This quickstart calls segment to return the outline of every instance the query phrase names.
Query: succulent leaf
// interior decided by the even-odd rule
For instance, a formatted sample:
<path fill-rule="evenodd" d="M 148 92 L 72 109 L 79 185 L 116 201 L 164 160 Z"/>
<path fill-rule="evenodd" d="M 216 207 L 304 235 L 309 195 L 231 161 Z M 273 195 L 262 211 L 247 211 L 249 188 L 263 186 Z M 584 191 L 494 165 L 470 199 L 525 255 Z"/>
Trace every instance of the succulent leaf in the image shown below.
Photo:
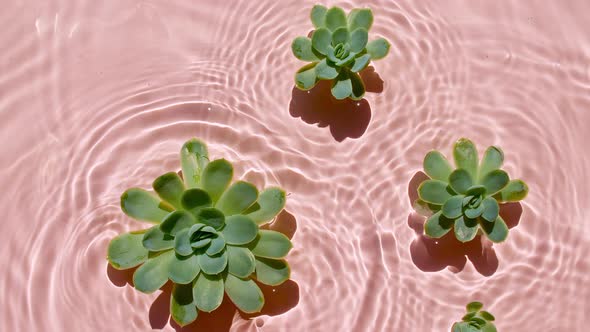
<path fill-rule="evenodd" d="M 486 150 L 482 159 L 479 171 L 479 175 L 480 179 L 487 175 L 490 172 L 501 168 L 504 160 L 504 154 L 501 148 L 494 146 L 489 146 Z"/>
<path fill-rule="evenodd" d="M 326 13 L 329 9 L 324 6 L 320 5 L 315 5 L 312 9 L 310 15 L 311 20 L 314 26 L 317 28 L 325 26 L 325 21 Z"/>
<path fill-rule="evenodd" d="M 352 87 L 352 92 L 350 96 L 351 99 L 356 100 L 360 100 L 364 96 L 366 89 L 365 91 L 365 86 L 362 80 L 362 79 L 357 73 L 353 72 L 349 72 L 348 74 L 351 81 Z"/>
<path fill-rule="evenodd" d="M 424 226 L 425 234 L 432 238 L 440 238 L 446 234 L 452 229 L 453 225 L 453 220 L 445 217 L 442 213 L 442 211 L 438 211 L 430 217 L 427 220 Z"/>
<path fill-rule="evenodd" d="M 332 34 L 332 45 L 344 44 L 349 42 L 350 38 L 350 34 L 348 28 L 344 26 L 335 30 Z"/>
<path fill-rule="evenodd" d="M 482 178 L 481 183 L 486 189 L 488 195 L 493 195 L 504 188 L 509 182 L 509 176 L 505 171 L 501 170 L 495 170 L 490 172 Z"/>
<path fill-rule="evenodd" d="M 246 248 L 237 246 L 233 246 L 229 245 L 231 246 L 227 246 L 228 258 L 228 272 L 233 275 L 240 278 L 246 278 L 252 274 L 255 269 L 255 260 L 254 256 L 250 250 Z"/>
<path fill-rule="evenodd" d="M 369 63 L 371 59 L 370 55 L 369 54 L 365 54 L 363 55 L 355 58 L 354 62 L 351 68 L 352 72 L 356 73 L 366 68 Z"/>
<path fill-rule="evenodd" d="M 267 189 L 260 193 L 257 203 L 258 205 L 258 209 L 247 214 L 248 217 L 258 224 L 263 224 L 275 218 L 278 214 L 285 207 L 286 197 L 285 191 L 280 188 L 276 187 L 272 187 Z"/>
<path fill-rule="evenodd" d="M 499 215 L 493 223 L 483 221 L 481 224 L 481 227 L 491 241 L 497 243 L 503 242 L 507 238 L 509 230 L 505 222 Z"/>
<path fill-rule="evenodd" d="M 463 209 L 463 200 L 464 196 L 462 195 L 457 195 L 448 199 L 443 205 L 441 210 L 444 216 L 451 219 L 455 219 L 462 215 Z"/>
<path fill-rule="evenodd" d="M 223 278 L 219 275 L 208 275 L 200 272 L 192 288 L 192 296 L 194 297 L 196 306 L 199 310 L 206 312 L 212 312 L 220 306 L 223 300 L 224 292 L 224 285 Z"/>
<path fill-rule="evenodd" d="M 257 257 L 276 259 L 284 258 L 292 248 L 292 244 L 289 239 L 282 233 L 270 230 L 260 230 L 255 241 L 249 246 L 253 254 Z"/>
<path fill-rule="evenodd" d="M 332 34 L 329 29 L 325 28 L 319 28 L 313 32 L 311 40 L 313 49 L 323 55 L 327 55 L 328 49 L 331 45 L 332 38 Z"/>
<path fill-rule="evenodd" d="M 367 8 L 362 9 L 354 9 L 349 13 L 347 21 L 348 21 L 348 26 L 350 30 L 353 30 L 360 27 L 370 31 L 373 21 L 373 15 L 371 10 Z"/>
<path fill-rule="evenodd" d="M 142 244 L 142 240 L 144 235 L 143 232 L 132 232 L 122 234 L 114 238 L 109 244 L 107 257 L 111 265 L 117 269 L 127 269 L 132 268 L 141 264 L 147 260 L 149 252 Z"/>
<path fill-rule="evenodd" d="M 490 197 L 486 197 L 482 202 L 483 208 L 482 218 L 487 221 L 490 222 L 494 222 L 498 216 L 499 214 L 499 205 L 495 198 Z"/>
<path fill-rule="evenodd" d="M 367 29 L 363 28 L 358 28 L 354 30 L 353 30 L 350 35 L 350 51 L 353 52 L 358 53 L 362 51 L 367 46 L 368 38 L 368 33 Z"/>
<path fill-rule="evenodd" d="M 256 278 L 260 283 L 272 286 L 280 285 L 281 284 L 290 278 L 290 268 L 285 260 L 277 260 L 269 259 L 258 257 L 256 260 Z"/>
<path fill-rule="evenodd" d="M 317 84 L 318 80 L 315 69 L 317 63 L 313 62 L 304 66 L 298 70 L 295 76 L 295 83 L 298 88 L 305 91 L 313 88 Z"/>
<path fill-rule="evenodd" d="M 258 227 L 254 221 L 248 217 L 243 215 L 234 215 L 226 219 L 226 223 L 225 228 L 221 231 L 224 236 L 227 244 L 236 245 L 242 245 L 247 244 L 251 242 L 255 239 L 258 232 L 259 232 Z"/>
<path fill-rule="evenodd" d="M 424 159 L 423 163 L 423 167 L 425 172 L 428 176 L 434 180 L 448 181 L 450 175 L 452 171 L 451 165 L 443 154 L 438 151 L 434 150 L 427 153 Z"/>
<path fill-rule="evenodd" d="M 225 215 L 219 209 L 213 208 L 202 208 L 197 214 L 196 218 L 199 223 L 213 227 L 215 229 L 220 229 L 224 226 L 225 222 Z"/>
<path fill-rule="evenodd" d="M 444 204 L 447 200 L 453 196 L 449 189 L 449 185 L 445 182 L 437 180 L 427 180 L 422 182 L 418 188 L 418 192 L 420 199 L 428 203 L 440 205 Z"/>
<path fill-rule="evenodd" d="M 352 92 L 352 83 L 350 78 L 343 71 L 338 77 L 334 83 L 331 89 L 332 94 L 336 99 L 341 100 L 346 98 L 350 96 Z"/>
<path fill-rule="evenodd" d="M 312 42 L 310 38 L 301 36 L 294 39 L 291 46 L 294 56 L 298 59 L 304 61 L 311 61 L 309 62 L 320 61 L 313 51 L 312 46 Z"/>
<path fill-rule="evenodd" d="M 200 271 L 200 267 L 198 261 L 198 257 L 194 255 L 186 256 L 181 256 L 177 254 L 171 259 L 168 272 L 169 279 L 175 283 L 180 284 L 187 284 L 193 281 L 196 277 Z"/>
<path fill-rule="evenodd" d="M 165 216 L 168 215 L 169 211 L 156 196 L 140 188 L 131 188 L 123 193 L 120 200 L 122 210 L 129 216 L 137 220 L 150 221 L 156 223 L 160 223 Z"/>
<path fill-rule="evenodd" d="M 233 167 L 226 159 L 219 159 L 213 161 L 206 166 L 203 172 L 202 187 L 208 194 L 212 202 L 217 202 L 220 197 L 229 185 L 233 177 Z"/>
<path fill-rule="evenodd" d="M 453 153 L 454 158 L 457 168 L 465 169 L 470 174 L 472 179 L 477 179 L 478 161 L 478 155 L 477 150 L 474 144 L 471 140 L 465 138 L 461 138 L 454 144 Z"/>
<path fill-rule="evenodd" d="M 168 268 L 171 261 L 174 256 L 174 250 L 169 250 L 159 255 L 149 259 L 134 272 L 133 277 L 133 284 L 136 289 L 144 293 L 152 293 L 162 287 L 168 280 Z"/>
<path fill-rule="evenodd" d="M 264 304 L 264 300 L 263 293 L 253 280 L 245 280 L 232 275 L 228 274 L 225 280 L 225 291 L 230 299 L 242 312 L 249 313 L 253 313 L 260 312 Z"/>
<path fill-rule="evenodd" d="M 374 60 L 378 60 L 384 58 L 388 54 L 390 47 L 390 45 L 388 41 L 383 38 L 378 38 L 378 39 L 368 42 L 366 46 L 367 53 L 370 54 L 372 59 Z"/>
<path fill-rule="evenodd" d="M 150 251 L 161 251 L 170 249 L 174 247 L 174 236 L 163 232 L 159 226 L 154 226 L 146 231 L 143 235 L 142 242 L 143 246 Z"/>
<path fill-rule="evenodd" d="M 488 321 L 494 321 L 495 319 L 495 317 L 490 313 L 486 311 L 481 311 L 480 313 L 481 317 Z"/>
<path fill-rule="evenodd" d="M 242 181 L 238 181 L 230 186 L 222 195 L 216 205 L 216 208 L 222 211 L 226 216 L 230 216 L 238 214 L 242 212 L 252 205 L 258 199 L 258 190 L 253 184 Z"/>
<path fill-rule="evenodd" d="M 462 216 L 455 220 L 454 229 L 456 237 L 459 241 L 464 242 L 468 242 L 474 239 L 477 234 L 478 230 L 478 223 L 474 220 L 465 218 Z"/>
<path fill-rule="evenodd" d="M 160 229 L 165 233 L 174 236 L 180 231 L 184 229 L 189 228 L 196 223 L 195 218 L 189 213 L 185 211 L 179 210 L 173 212 L 166 216 L 160 225 Z"/>
<path fill-rule="evenodd" d="M 184 185 L 182 181 L 176 172 L 170 172 L 165 174 L 164 174 L 154 180 L 153 185 L 152 185 L 155 191 L 161 199 L 165 201 L 177 209 L 182 208 L 181 203 L 181 197 L 183 194 L 185 189 Z"/>
<path fill-rule="evenodd" d="M 340 27 L 346 27 L 347 23 L 346 15 L 343 9 L 334 6 L 329 9 L 326 13 L 325 20 L 325 26 L 332 31 L 334 31 Z"/>
<path fill-rule="evenodd" d="M 175 251 L 179 254 L 183 256 L 187 256 L 192 254 L 193 252 L 193 248 L 191 244 L 189 230 L 191 229 L 184 229 L 182 230 L 176 234 L 174 241 L 174 245 Z"/>
<path fill-rule="evenodd" d="M 511 180 L 500 192 L 498 195 L 501 202 L 516 202 L 522 200 L 527 196 L 528 192 L 528 187 L 526 183 L 521 180 Z"/>
<path fill-rule="evenodd" d="M 170 308 L 170 312 L 173 319 L 181 326 L 185 326 L 191 323 L 196 320 L 198 313 L 194 303 L 191 289 L 192 285 L 174 284 L 171 296 Z"/>
<path fill-rule="evenodd" d="M 182 209 L 191 212 L 194 216 L 201 208 L 211 206 L 212 202 L 211 198 L 208 193 L 204 190 L 199 188 L 193 188 L 185 191 L 182 195 L 180 200 Z"/>
<path fill-rule="evenodd" d="M 200 182 L 202 173 L 209 160 L 207 146 L 201 141 L 197 139 L 191 139 L 184 144 L 180 152 L 181 163 L 184 181 L 187 188 L 193 188 L 198 187 Z"/>
<path fill-rule="evenodd" d="M 324 80 L 329 79 L 333 79 L 337 77 L 339 73 L 338 69 L 327 62 L 327 59 L 324 58 L 317 64 L 315 68 L 317 77 L 320 79 Z"/>
<path fill-rule="evenodd" d="M 461 194 L 465 194 L 473 185 L 473 178 L 467 170 L 459 168 L 452 172 L 449 176 L 449 183 L 452 189 L 456 192 Z"/>
<path fill-rule="evenodd" d="M 227 253 L 224 251 L 218 254 L 210 256 L 206 254 L 202 254 L 198 256 L 199 258 L 199 262 L 202 273 L 203 272 L 210 275 L 215 275 L 220 273 L 224 271 L 227 265 L 228 261 Z"/>

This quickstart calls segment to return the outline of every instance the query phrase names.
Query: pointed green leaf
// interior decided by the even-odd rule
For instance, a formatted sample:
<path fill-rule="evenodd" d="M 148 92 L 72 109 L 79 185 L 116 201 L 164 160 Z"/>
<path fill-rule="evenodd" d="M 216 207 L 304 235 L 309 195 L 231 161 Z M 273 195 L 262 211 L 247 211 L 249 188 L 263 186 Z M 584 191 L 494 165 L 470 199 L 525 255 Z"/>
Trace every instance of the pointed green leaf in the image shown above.
<path fill-rule="evenodd" d="M 499 207 L 498 203 L 495 198 L 490 197 L 486 197 L 482 202 L 483 207 L 483 211 L 482 218 L 487 221 L 490 222 L 494 222 L 498 216 L 499 212 Z"/>
<path fill-rule="evenodd" d="M 189 233 L 189 229 L 184 229 L 177 233 L 177 234 L 175 238 L 175 242 L 174 247 L 176 252 L 181 255 L 183 256 L 187 256 L 192 254 L 193 252 L 193 248 L 191 245 Z"/>
<path fill-rule="evenodd" d="M 207 239 L 202 239 L 191 242 L 191 247 L 196 249 L 203 248 L 210 244 L 212 240 L 212 238 L 205 238 Z"/>
<path fill-rule="evenodd" d="M 258 199 L 258 191 L 255 186 L 247 182 L 239 181 L 229 187 L 222 195 L 216 205 L 216 207 L 220 210 L 227 216 L 235 215 L 240 213 L 252 205 Z"/>
<path fill-rule="evenodd" d="M 482 178 L 481 183 L 486 189 L 488 195 L 493 195 L 499 191 L 506 187 L 509 182 L 509 176 L 505 171 L 501 170 L 495 170 L 490 172 Z"/>
<path fill-rule="evenodd" d="M 222 234 L 218 234 L 217 237 L 212 238 L 210 246 L 207 248 L 206 253 L 207 255 L 211 256 L 215 255 L 219 253 L 226 247 L 226 243 L 224 238 Z"/>
<path fill-rule="evenodd" d="M 461 138 L 454 144 L 453 153 L 454 158 L 457 168 L 463 169 L 470 173 L 472 179 L 477 179 L 478 161 L 478 155 L 477 150 L 473 142 L 465 138 Z"/>
<path fill-rule="evenodd" d="M 294 39 L 291 46 L 293 54 L 300 60 L 305 61 L 313 62 L 314 61 L 319 61 L 319 59 L 314 53 L 312 49 L 312 43 L 310 38 L 301 36 Z"/>
<path fill-rule="evenodd" d="M 341 100 L 346 98 L 350 96 L 352 92 L 352 83 L 350 78 L 343 71 L 334 82 L 331 90 L 332 94 L 336 99 Z"/>
<path fill-rule="evenodd" d="M 364 28 L 358 28 L 354 30 L 353 30 L 351 34 L 350 35 L 350 51 L 353 52 L 358 53 L 362 51 L 367 46 L 368 38 L 368 31 Z"/>
<path fill-rule="evenodd" d="M 337 45 L 341 43 L 344 44 L 348 42 L 350 38 L 350 34 L 347 27 L 341 27 L 337 29 L 332 33 L 332 45 Z"/>
<path fill-rule="evenodd" d="M 199 186 L 201 175 L 208 162 L 208 151 L 205 143 L 197 139 L 193 138 L 185 143 L 181 149 L 180 154 L 183 177 L 187 188 L 194 188 Z"/>
<path fill-rule="evenodd" d="M 519 201 L 523 199 L 527 196 L 529 190 L 527 185 L 524 181 L 520 180 L 512 180 L 499 192 L 499 200 L 502 202 L 515 202 Z"/>
<path fill-rule="evenodd" d="M 193 286 L 192 295 L 199 310 L 206 312 L 212 312 L 220 306 L 223 300 L 224 292 L 224 283 L 221 275 L 209 275 L 201 273 L 198 277 Z"/>
<path fill-rule="evenodd" d="M 506 224 L 500 215 L 498 216 L 495 222 L 489 223 L 491 222 L 481 222 L 481 226 L 483 230 L 491 241 L 497 243 L 503 242 L 507 238 L 509 230 Z"/>
<path fill-rule="evenodd" d="M 324 57 L 315 67 L 317 77 L 320 79 L 326 80 L 333 79 L 337 77 L 339 73 L 338 69 L 330 65 Z"/>
<path fill-rule="evenodd" d="M 123 193 L 120 200 L 121 207 L 125 214 L 135 219 L 160 223 L 162 220 L 169 212 L 165 206 L 156 196 L 140 188 L 130 188 Z"/>
<path fill-rule="evenodd" d="M 327 28 L 318 28 L 313 32 L 311 40 L 313 49 L 314 49 L 322 55 L 326 55 L 330 46 L 331 46 L 332 34 Z"/>
<path fill-rule="evenodd" d="M 463 316 L 462 320 L 466 322 L 467 322 L 474 317 L 478 313 L 476 312 L 471 312 L 467 313 L 467 314 Z"/>
<path fill-rule="evenodd" d="M 418 192 L 420 199 L 428 203 L 440 205 L 444 204 L 444 202 L 453 196 L 450 192 L 447 183 L 442 181 L 436 180 L 426 180 L 420 184 L 418 188 Z"/>
<path fill-rule="evenodd" d="M 223 213 L 219 210 L 215 208 L 203 208 L 198 212 L 196 217 L 198 222 L 199 223 L 213 227 L 215 229 L 221 229 L 225 223 L 225 217 Z"/>
<path fill-rule="evenodd" d="M 335 64 L 336 67 L 341 67 L 347 65 L 353 61 L 355 60 L 356 54 L 355 52 L 350 52 L 348 56 L 346 58 L 342 59 L 338 59 Z M 329 52 L 332 52 L 330 48 Z"/>
<path fill-rule="evenodd" d="M 388 41 L 383 38 L 378 38 L 378 39 L 368 42 L 366 46 L 366 51 L 367 49 L 368 54 L 370 54 L 372 59 L 374 60 L 378 60 L 383 58 L 388 54 L 390 47 L 390 45 Z"/>
<path fill-rule="evenodd" d="M 276 187 L 272 187 L 264 190 L 259 196 L 257 202 L 259 208 L 252 212 L 247 215 L 250 218 L 257 224 L 262 224 L 272 220 L 282 211 L 285 206 L 286 200 L 286 195 L 285 191 L 280 188 Z"/>
<path fill-rule="evenodd" d="M 318 79 L 316 74 L 315 67 L 317 63 L 315 62 L 306 65 L 300 68 L 297 72 L 295 76 L 295 83 L 297 88 L 304 91 L 312 89 L 317 83 Z"/>
<path fill-rule="evenodd" d="M 196 223 L 195 217 L 191 214 L 185 211 L 179 210 L 171 213 L 163 220 L 159 227 L 165 233 L 175 236 L 181 230 L 189 228 Z"/>
<path fill-rule="evenodd" d="M 465 218 L 462 216 L 455 220 L 454 229 L 455 234 L 457 239 L 462 242 L 468 242 L 474 239 L 477 234 L 478 230 L 478 223 L 474 220 Z"/>
<path fill-rule="evenodd" d="M 131 268 L 139 265 L 146 261 L 149 253 L 147 249 L 143 247 L 142 240 L 144 235 L 143 232 L 131 232 L 122 234 L 112 239 L 109 244 L 107 258 L 109 262 L 114 268 L 122 270 Z"/>
<path fill-rule="evenodd" d="M 361 56 L 356 58 L 355 59 L 351 69 L 352 72 L 356 73 L 366 68 L 369 63 L 371 59 L 370 55 L 369 54 L 365 54 Z"/>
<path fill-rule="evenodd" d="M 456 192 L 462 194 L 466 194 L 467 190 L 471 188 L 473 184 L 473 178 L 467 170 L 463 169 L 457 169 L 449 175 L 449 183 L 452 189 Z"/>
<path fill-rule="evenodd" d="M 210 206 L 213 202 L 207 192 L 202 189 L 198 188 L 187 189 L 182 195 L 181 198 L 181 203 L 182 209 L 186 210 L 190 212 L 194 215 L 198 212 L 201 208 Z"/>
<path fill-rule="evenodd" d="M 174 256 L 174 250 L 170 250 L 155 257 L 149 259 L 134 272 L 133 279 L 134 287 L 138 290 L 144 293 L 152 293 L 162 287 L 168 280 L 168 268 L 171 260 Z"/>
<path fill-rule="evenodd" d="M 453 220 L 447 218 L 442 215 L 442 211 L 439 211 L 428 218 L 424 226 L 424 230 L 426 235 L 432 238 L 440 238 L 446 234 L 452 229 L 453 225 Z"/>
<path fill-rule="evenodd" d="M 209 195 L 213 203 L 216 202 L 229 185 L 233 177 L 233 166 L 226 159 L 217 159 L 208 164 L 203 172 L 202 187 Z"/>
<path fill-rule="evenodd" d="M 163 232 L 159 226 L 154 226 L 145 232 L 143 236 L 142 243 L 145 248 L 151 251 L 160 251 L 170 249 L 174 247 L 174 236 Z"/>
<path fill-rule="evenodd" d="M 155 179 L 152 185 L 154 190 L 159 196 L 163 200 L 167 202 L 174 207 L 178 209 L 182 208 L 180 201 L 182 195 L 184 191 L 184 185 L 177 173 L 173 172 L 169 172 Z"/>
<path fill-rule="evenodd" d="M 451 165 L 443 154 L 438 151 L 434 150 L 427 153 L 424 159 L 423 163 L 423 167 L 425 172 L 428 176 L 434 180 L 438 180 L 442 181 L 447 182 L 452 171 Z"/>
<path fill-rule="evenodd" d="M 193 300 L 192 291 L 192 284 L 187 285 L 183 285 L 175 284 L 172 291 L 171 298 L 170 307 L 170 311 L 172 319 L 178 323 L 182 327 L 187 325 L 191 323 L 196 320 L 198 313 L 195 304 Z"/>
<path fill-rule="evenodd" d="M 191 255 L 187 257 L 178 255 L 174 255 L 174 256 L 171 260 L 168 273 L 169 273 L 169 279 L 178 284 L 187 284 L 192 282 L 196 277 L 200 271 L 200 268 L 197 256 Z"/>
<path fill-rule="evenodd" d="M 325 19 L 326 13 L 328 9 L 324 6 L 320 5 L 316 5 L 312 8 L 310 16 L 313 25 L 317 28 L 325 26 Z"/>
<path fill-rule="evenodd" d="M 481 179 L 490 172 L 497 169 L 500 169 L 503 163 L 504 155 L 502 149 L 498 147 L 494 146 L 489 146 L 486 150 L 482 159 L 479 171 L 479 178 Z"/>
<path fill-rule="evenodd" d="M 264 305 L 264 300 L 263 293 L 254 281 L 241 279 L 230 274 L 228 274 L 225 280 L 225 291 L 230 299 L 240 311 L 247 313 L 255 313 L 260 311 Z"/>
<path fill-rule="evenodd" d="M 495 317 L 490 313 L 486 311 L 481 311 L 480 313 L 481 317 L 488 321 L 494 321 L 495 319 Z"/>
<path fill-rule="evenodd" d="M 241 278 L 245 278 L 249 276 L 254 272 L 255 266 L 255 259 L 253 254 L 247 248 L 228 245 L 227 247 L 228 261 L 228 272 L 233 275 Z"/>
<path fill-rule="evenodd" d="M 481 216 L 484 210 L 484 206 L 480 204 L 479 206 L 472 208 L 470 208 L 466 209 L 464 213 L 467 218 L 472 219 L 479 218 L 477 217 Z"/>
<path fill-rule="evenodd" d="M 201 254 L 199 257 L 199 263 L 202 271 L 207 274 L 211 275 L 215 275 L 221 273 L 226 268 L 228 261 L 227 253 L 224 251 L 220 253 L 212 256 L 205 254 Z"/>
<path fill-rule="evenodd" d="M 352 92 L 350 96 L 351 99 L 356 100 L 361 100 L 365 93 L 365 86 L 363 82 L 361 77 L 356 73 L 352 72 L 349 72 L 349 76 L 351 81 L 352 87 Z"/>
<path fill-rule="evenodd" d="M 283 234 L 282 233 L 270 230 L 259 230 L 258 236 L 253 243 L 248 246 L 255 256 L 274 259 L 284 258 L 292 248 L 292 244 L 288 237 Z"/>
<path fill-rule="evenodd" d="M 241 245 L 249 243 L 254 240 L 258 232 L 258 227 L 254 221 L 248 217 L 243 215 L 234 215 L 226 219 L 226 224 L 222 232 L 223 235 L 227 244 L 236 245 Z"/>
<path fill-rule="evenodd" d="M 442 207 L 442 212 L 444 216 L 451 219 L 455 219 L 459 217 L 462 213 L 463 203 L 462 205 L 464 196 L 462 195 L 457 195 L 450 198 L 446 201 L 445 202 Z"/>
<path fill-rule="evenodd" d="M 272 286 L 276 286 L 281 284 L 290 278 L 290 268 L 285 260 L 277 260 L 261 258 L 256 258 L 256 279 L 261 283 Z"/>
<path fill-rule="evenodd" d="M 345 12 L 341 8 L 333 6 L 326 12 L 325 21 L 325 26 L 332 31 L 336 30 L 337 28 L 342 27 L 347 25 L 347 21 Z"/>
<path fill-rule="evenodd" d="M 367 8 L 361 9 L 355 9 L 350 12 L 348 16 L 348 26 L 351 31 L 357 28 L 364 28 L 368 31 L 371 27 L 373 23 L 373 15 L 371 10 Z"/>

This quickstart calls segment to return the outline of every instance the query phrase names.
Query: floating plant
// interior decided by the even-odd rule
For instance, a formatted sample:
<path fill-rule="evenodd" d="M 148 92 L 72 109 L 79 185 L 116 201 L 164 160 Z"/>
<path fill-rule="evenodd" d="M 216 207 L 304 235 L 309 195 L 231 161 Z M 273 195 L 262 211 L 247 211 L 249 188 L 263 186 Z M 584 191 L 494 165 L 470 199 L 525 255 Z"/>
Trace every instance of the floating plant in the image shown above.
<path fill-rule="evenodd" d="M 452 327 L 452 332 L 496 332 L 497 330 L 492 322 L 496 319 L 493 315 L 486 311 L 480 310 L 483 308 L 483 304 L 480 302 L 471 302 L 466 306 L 467 314 L 463 317 L 461 322 L 456 322 Z"/>
<path fill-rule="evenodd" d="M 355 100 L 361 99 L 365 92 L 365 86 L 358 72 L 368 66 L 371 60 L 377 60 L 386 56 L 390 47 L 389 42 L 382 37 L 368 42 L 368 32 L 373 22 L 373 15 L 370 9 L 353 9 L 347 16 L 343 9 L 336 7 L 327 8 L 317 4 L 311 11 L 311 20 L 315 28 L 310 38 L 302 36 L 295 38 L 292 44 L 292 51 L 298 59 L 310 62 L 297 71 L 295 78 L 297 89 L 308 90 L 314 87 L 319 80 L 333 80 L 331 92 L 336 99 L 344 99 L 348 97 Z"/>
<path fill-rule="evenodd" d="M 233 166 L 224 159 L 209 161 L 206 145 L 199 140 L 193 139 L 184 144 L 180 153 L 183 178 L 173 171 L 157 178 L 153 183 L 154 194 L 139 188 L 128 189 L 121 197 L 121 208 L 129 217 L 156 224 L 148 229 L 119 235 L 110 242 L 108 249 L 108 260 L 115 269 L 127 269 L 139 266 L 133 276 L 134 288 L 145 293 L 153 293 L 170 280 L 174 283 L 169 308 L 173 319 L 183 327 L 197 319 L 198 311 L 211 312 L 220 307 L 225 293 L 238 309 L 247 313 L 259 312 L 264 304 L 264 297 L 256 282 L 273 286 L 281 284 L 290 277 L 290 269 L 284 258 L 293 246 L 284 234 L 258 227 L 270 221 L 284 208 L 286 199 L 284 190 L 275 187 L 269 188 L 260 193 L 254 185 L 241 181 L 232 184 Z"/>
<path fill-rule="evenodd" d="M 467 242 L 473 240 L 477 234 L 483 231 L 492 242 L 501 242 L 505 240 L 509 231 L 505 222 L 499 214 L 499 203 L 514 202 L 524 199 L 528 192 L 528 186 L 521 179 L 510 180 L 508 174 L 500 169 L 503 163 L 504 157 L 503 151 L 499 147 L 491 146 L 486 149 L 480 165 L 478 159 L 478 152 L 473 142 L 462 137 L 454 144 L 453 155 L 457 169 L 453 170 L 447 159 L 439 151 L 431 151 L 425 156 L 423 164 L 424 171 L 431 178 L 421 183 L 418 189 L 419 200 L 415 203 L 423 210 L 433 213 L 426 222 L 424 227 L 426 235 L 433 238 L 440 238 L 453 229 L 457 239 L 462 242 Z"/>

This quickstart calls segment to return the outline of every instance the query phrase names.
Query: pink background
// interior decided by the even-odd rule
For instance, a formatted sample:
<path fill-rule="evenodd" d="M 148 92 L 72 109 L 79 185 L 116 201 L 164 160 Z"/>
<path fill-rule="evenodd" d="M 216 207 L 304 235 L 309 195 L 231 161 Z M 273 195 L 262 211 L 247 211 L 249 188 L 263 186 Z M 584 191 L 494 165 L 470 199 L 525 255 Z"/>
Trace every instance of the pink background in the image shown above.
<path fill-rule="evenodd" d="M 126 285 L 129 275 L 107 269 L 106 248 L 110 239 L 121 232 L 146 226 L 123 215 L 118 205 L 119 195 L 130 186 L 148 187 L 155 176 L 179 168 L 178 151 L 183 142 L 194 136 L 208 141 L 212 158 L 225 157 L 234 163 L 236 176 L 261 186 L 282 185 L 289 193 L 287 211 L 275 226 L 293 231 L 292 281 L 274 289 L 265 289 L 268 305 L 263 314 L 247 321 L 226 304 L 216 315 L 202 315 L 198 323 L 212 331 L 448 331 L 468 301 L 480 299 L 497 318 L 499 331 L 583 331 L 590 307 L 589 213 L 590 179 L 590 43 L 590 1 L 386 1 L 326 2 L 347 8 L 370 6 L 376 15 L 371 37 L 384 36 L 393 43 L 390 55 L 364 74 L 371 90 L 364 101 L 333 103 L 323 84 L 309 94 L 293 90 L 293 74 L 302 64 L 290 54 L 291 40 L 312 30 L 308 15 L 314 1 L 153 0 L 149 1 L 4 0 L 0 11 L 2 52 L 0 56 L 0 185 L 2 189 L 0 259 L 0 331 L 174 331 L 166 319 L 167 293 L 144 295 Z M 506 243 L 492 246 L 487 242 L 462 245 L 448 239 L 436 243 L 420 235 L 423 220 L 412 212 L 410 201 L 424 154 L 433 147 L 449 154 L 452 143 L 461 136 L 471 137 L 482 149 L 493 143 L 504 147 L 507 172 L 528 182 L 531 192 L 522 205 L 510 205 L 502 211 L 513 227 Z"/>

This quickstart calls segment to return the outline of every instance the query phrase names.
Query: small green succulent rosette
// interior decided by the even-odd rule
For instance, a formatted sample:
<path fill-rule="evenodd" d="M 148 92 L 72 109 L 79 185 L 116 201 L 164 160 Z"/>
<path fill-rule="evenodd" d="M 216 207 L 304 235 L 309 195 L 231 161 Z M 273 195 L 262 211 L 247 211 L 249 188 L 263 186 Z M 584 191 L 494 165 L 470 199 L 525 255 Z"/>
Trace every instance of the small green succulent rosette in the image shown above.
<path fill-rule="evenodd" d="M 495 318 L 492 314 L 486 311 L 480 310 L 483 308 L 483 304 L 480 302 L 471 302 L 466 306 L 467 314 L 463 317 L 461 322 L 456 322 L 452 327 L 452 332 L 498 332 L 493 322 Z"/>
<path fill-rule="evenodd" d="M 433 238 L 440 238 L 453 229 L 457 239 L 462 242 L 469 242 L 482 232 L 493 242 L 502 242 L 507 238 L 509 230 L 505 222 L 499 214 L 500 208 L 499 203 L 516 202 L 525 198 L 528 192 L 528 187 L 524 181 L 516 179 L 511 180 L 506 172 L 501 169 L 504 159 L 504 153 L 499 147 L 493 146 L 488 147 L 479 163 L 478 152 L 473 142 L 465 138 L 461 138 L 454 144 L 453 155 L 457 169 L 453 169 L 449 162 L 444 155 L 437 151 L 431 151 L 425 156 L 423 164 L 424 170 L 430 179 L 423 181 L 418 188 L 418 194 L 419 198 L 416 204 L 420 211 L 433 213 L 427 220 L 424 227 L 426 235 Z"/>
<path fill-rule="evenodd" d="M 311 19 L 315 29 L 310 38 L 302 36 L 295 38 L 292 44 L 292 52 L 299 60 L 311 62 L 298 70 L 295 76 L 296 87 L 304 91 L 313 88 L 321 80 L 333 80 L 331 92 L 336 99 L 350 98 L 354 100 L 359 100 L 364 96 L 365 86 L 359 72 L 368 66 L 371 60 L 377 60 L 386 56 L 390 47 L 389 42 L 382 37 L 368 42 L 368 32 L 373 22 L 373 15 L 370 9 L 353 9 L 347 16 L 343 9 L 336 7 L 327 8 L 317 4 L 311 11 Z"/>
<path fill-rule="evenodd" d="M 159 289 L 170 279 L 173 283 L 170 310 L 173 319 L 183 327 L 197 319 L 198 311 L 211 312 L 220 307 L 225 293 L 238 309 L 246 313 L 260 312 L 264 304 L 263 294 L 255 282 L 273 286 L 278 285 L 289 279 L 291 269 L 284 258 L 293 246 L 290 240 L 282 233 L 258 227 L 275 218 L 285 205 L 286 197 L 283 189 L 272 187 L 259 193 L 255 186 L 242 180 L 232 183 L 233 167 L 226 159 L 209 160 L 206 144 L 196 139 L 184 143 L 180 153 L 183 178 L 174 172 L 163 174 L 152 183 L 155 194 L 139 188 L 128 189 L 121 197 L 121 208 L 129 217 L 155 224 L 151 228 L 136 232 L 125 233 L 114 238 L 108 246 L 108 260 L 115 269 L 125 269 L 138 267 L 133 276 L 134 288 L 145 293 L 151 293 Z"/>

